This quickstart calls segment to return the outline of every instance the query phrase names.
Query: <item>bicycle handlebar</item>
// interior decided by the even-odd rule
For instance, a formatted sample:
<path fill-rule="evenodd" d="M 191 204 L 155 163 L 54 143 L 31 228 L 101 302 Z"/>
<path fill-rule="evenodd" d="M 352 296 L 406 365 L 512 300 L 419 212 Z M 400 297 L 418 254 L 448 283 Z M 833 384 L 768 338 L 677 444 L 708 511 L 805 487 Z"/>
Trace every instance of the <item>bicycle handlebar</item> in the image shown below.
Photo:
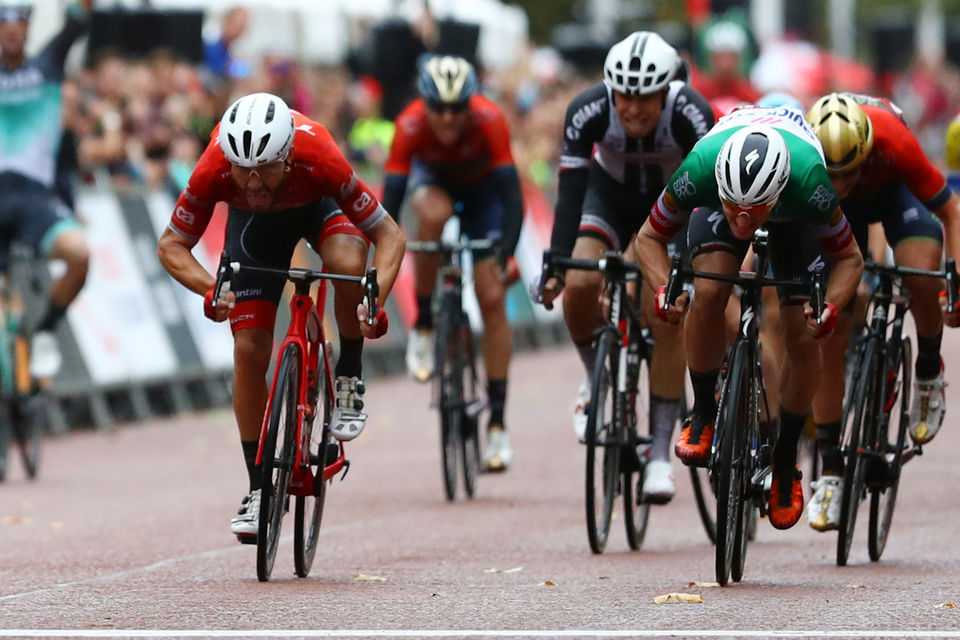
<path fill-rule="evenodd" d="M 428 241 L 407 241 L 406 246 L 407 250 L 415 252 L 432 253 L 456 253 L 464 250 L 468 250 L 472 252 L 493 249 L 498 250 L 502 244 L 501 238 L 497 237 L 482 239 L 462 239 L 452 242 L 442 240 Z"/>
<path fill-rule="evenodd" d="M 955 260 L 949 257 L 945 261 L 943 270 L 928 270 L 896 265 L 877 263 L 871 260 L 865 261 L 864 270 L 880 275 L 895 276 L 915 276 L 941 278 L 946 280 L 947 313 L 954 313 L 960 300 L 960 293 L 958 289 L 960 285 L 960 278 L 957 273 Z"/>

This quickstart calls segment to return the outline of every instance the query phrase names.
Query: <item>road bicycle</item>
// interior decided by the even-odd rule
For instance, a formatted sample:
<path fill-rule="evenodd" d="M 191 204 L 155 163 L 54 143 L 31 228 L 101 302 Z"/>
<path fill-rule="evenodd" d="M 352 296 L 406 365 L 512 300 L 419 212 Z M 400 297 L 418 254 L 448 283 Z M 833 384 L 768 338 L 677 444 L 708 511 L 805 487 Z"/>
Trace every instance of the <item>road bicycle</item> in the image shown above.
<path fill-rule="evenodd" d="M 462 466 L 465 497 L 473 498 L 480 466 L 479 415 L 486 405 L 481 393 L 473 337 L 469 319 L 462 306 L 463 280 L 462 260 L 464 252 L 498 252 L 500 244 L 499 238 L 469 240 L 463 238 L 455 241 L 408 241 L 407 249 L 411 251 L 439 255 L 442 261 L 438 274 L 441 282 L 438 308 L 433 322 L 436 329 L 434 349 L 436 370 L 432 404 L 438 409 L 440 417 L 441 455 L 444 489 L 447 500 L 452 501 L 456 498 L 458 463 Z"/>
<path fill-rule="evenodd" d="M 241 264 L 224 257 L 219 268 L 214 299 L 221 299 L 234 273 L 245 271 L 270 274 L 285 278 L 294 284 L 294 293 L 290 300 L 290 320 L 286 335 L 281 344 L 265 411 L 256 461 L 262 467 L 263 481 L 257 538 L 257 576 L 260 581 L 269 581 L 280 539 L 281 525 L 292 495 L 295 503 L 294 558 L 296 576 L 307 577 L 315 556 L 328 481 L 342 471 L 345 476 L 350 464 L 345 456 L 344 443 L 331 441 L 330 422 L 334 402 L 335 384 L 331 362 L 332 348 L 325 338 L 320 314 L 325 307 L 325 281 L 336 280 L 356 283 L 363 287 L 368 313 L 368 322 L 373 322 L 378 312 L 377 299 L 379 292 L 375 268 L 369 268 L 364 276 L 342 275 L 300 268 L 274 269 Z M 310 294 L 311 284 L 320 281 L 316 303 Z"/>
<path fill-rule="evenodd" d="M 739 328 L 737 337 L 727 350 L 726 369 L 721 378 L 715 431 L 707 467 L 716 502 L 715 572 L 717 582 L 722 585 L 742 579 L 751 527 L 755 525 L 755 506 L 763 516 L 768 512 L 771 453 L 776 434 L 770 429 L 761 429 L 761 418 L 770 415 L 762 373 L 758 320 L 762 313 L 762 288 L 768 286 L 798 286 L 796 280 L 780 280 L 769 277 L 768 232 L 759 228 L 751 241 L 756 258 L 756 271 L 732 275 L 704 272 L 684 268 L 679 258 L 674 258 L 666 291 L 667 305 L 673 305 L 680 294 L 683 281 L 690 278 L 702 278 L 733 283 L 741 287 Z M 821 317 L 823 307 L 824 275 L 822 270 L 815 273 L 811 287 L 811 302 L 816 317 Z"/>
<path fill-rule="evenodd" d="M 35 259 L 32 251 L 29 247 L 14 243 L 10 248 L 10 262 L 6 273 L 0 282 L 0 482 L 5 478 L 10 444 L 16 443 L 26 475 L 31 479 L 38 475 L 42 440 L 46 427 L 46 409 L 49 399 L 45 381 L 36 380 L 30 373 L 30 346 L 37 318 L 30 310 L 43 308 L 46 303 L 45 283 L 40 268 L 44 264 Z"/>
<path fill-rule="evenodd" d="M 884 551 L 894 512 L 902 467 L 915 456 L 922 454 L 921 446 L 907 441 L 913 368 L 911 339 L 905 334 L 904 319 L 911 302 L 902 281 L 905 275 L 946 279 L 948 311 L 956 309 L 958 279 L 954 259 L 947 259 L 943 272 L 867 262 L 863 270 L 874 273 L 876 280 L 870 299 L 871 319 L 863 334 L 856 340 L 850 353 L 853 363 L 850 390 L 843 411 L 844 433 L 841 448 L 845 458 L 845 466 L 837 551 L 837 565 L 847 565 L 860 502 L 870 497 L 868 548 L 870 560 L 878 561 Z"/>
<path fill-rule="evenodd" d="M 641 420 L 649 424 L 649 387 L 650 365 L 654 346 L 651 332 L 628 294 L 628 283 L 640 284 L 640 266 L 626 261 L 618 252 L 606 251 L 600 260 L 578 259 L 555 255 L 549 248 L 544 253 L 540 284 L 568 269 L 597 271 L 603 274 L 609 306 L 608 322 L 597 330 L 597 348 L 585 436 L 586 458 L 585 499 L 588 540 L 593 553 L 603 553 L 608 539 L 616 499 L 622 495 L 624 520 L 628 544 L 635 551 L 642 546 L 649 518 L 650 503 L 641 500 L 643 475 L 652 438 L 638 433 L 637 427 Z"/>

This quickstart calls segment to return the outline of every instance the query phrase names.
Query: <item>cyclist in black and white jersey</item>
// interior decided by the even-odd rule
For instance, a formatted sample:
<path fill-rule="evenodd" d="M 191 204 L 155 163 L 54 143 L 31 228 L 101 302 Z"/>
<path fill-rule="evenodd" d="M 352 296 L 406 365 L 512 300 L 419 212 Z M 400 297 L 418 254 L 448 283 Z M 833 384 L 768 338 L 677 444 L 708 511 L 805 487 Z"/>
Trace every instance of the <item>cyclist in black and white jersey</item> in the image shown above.
<path fill-rule="evenodd" d="M 31 246 L 38 255 L 65 261 L 67 270 L 51 284 L 49 306 L 39 319 L 31 347 L 31 373 L 40 378 L 52 376 L 60 366 L 60 357 L 52 331 L 84 284 L 88 265 L 89 251 L 81 229 L 69 210 L 54 192 L 56 159 L 61 140 L 62 84 L 65 58 L 71 46 L 87 29 L 92 0 L 83 0 L 70 6 L 64 28 L 35 57 L 27 58 L 24 47 L 34 0 L 0 0 L 0 194 L 0 271 L 5 270 L 10 241 L 16 241 Z"/>
<path fill-rule="evenodd" d="M 612 46 L 604 62 L 604 80 L 583 91 L 569 104 L 564 125 L 564 142 L 558 182 L 558 195 L 551 247 L 557 254 L 596 260 L 608 249 L 625 251 L 668 179 L 697 141 L 708 131 L 715 121 L 707 100 L 680 79 L 684 69 L 675 49 L 654 32 L 638 31 Z M 673 427 L 679 416 L 684 370 L 684 358 L 679 328 L 651 322 L 656 330 L 651 379 L 651 426 L 654 439 L 643 485 L 644 499 L 654 502 L 668 502 L 675 491 L 669 456 Z M 564 314 L 567 325 L 588 375 L 579 391 L 574 420 L 575 432 L 583 440 L 595 353 L 594 332 L 603 322 L 599 297 L 602 281 L 599 273 L 571 270 L 562 278 L 551 278 L 543 286 L 543 301 L 548 307 L 565 286 Z M 642 308 L 649 318 L 654 305 L 645 298 Z"/>

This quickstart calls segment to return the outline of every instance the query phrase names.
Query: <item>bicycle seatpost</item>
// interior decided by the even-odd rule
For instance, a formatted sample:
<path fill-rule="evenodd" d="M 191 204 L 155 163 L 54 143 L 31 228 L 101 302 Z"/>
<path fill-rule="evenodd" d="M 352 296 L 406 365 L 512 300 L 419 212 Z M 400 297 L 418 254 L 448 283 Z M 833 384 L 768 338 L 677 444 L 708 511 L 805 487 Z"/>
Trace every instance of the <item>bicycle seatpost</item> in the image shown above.
<path fill-rule="evenodd" d="M 368 312 L 366 320 L 367 324 L 371 326 L 375 323 L 379 310 L 377 301 L 379 296 L 379 285 L 377 281 L 377 272 L 375 267 L 369 267 L 362 282 L 365 290 L 365 296 Z"/>

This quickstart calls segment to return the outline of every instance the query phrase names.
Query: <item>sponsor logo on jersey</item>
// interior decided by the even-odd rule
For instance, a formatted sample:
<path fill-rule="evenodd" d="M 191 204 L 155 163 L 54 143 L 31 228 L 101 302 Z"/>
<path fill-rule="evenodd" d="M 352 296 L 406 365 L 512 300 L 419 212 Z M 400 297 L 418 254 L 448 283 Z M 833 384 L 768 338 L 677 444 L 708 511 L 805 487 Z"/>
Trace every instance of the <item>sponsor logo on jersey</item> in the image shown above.
<path fill-rule="evenodd" d="M 809 203 L 818 210 L 822 212 L 828 212 L 835 204 L 835 193 L 828 189 L 823 185 L 818 185 L 816 189 L 808 200 Z"/>
<path fill-rule="evenodd" d="M 352 172 L 348 180 L 340 185 L 339 190 L 341 199 L 347 199 L 356 191 L 359 180 L 355 172 Z"/>
<path fill-rule="evenodd" d="M 678 94 L 675 102 L 674 111 L 684 116 L 692 125 L 698 137 L 702 137 L 708 130 L 706 119 L 704 113 L 695 103 L 689 102 L 688 97 L 682 94 Z"/>
<path fill-rule="evenodd" d="M 708 222 L 712 223 L 712 231 L 715 236 L 718 231 L 718 227 L 721 221 L 725 220 L 725 217 L 722 211 L 714 211 L 709 214 L 708 218 Z"/>
<path fill-rule="evenodd" d="M 825 268 L 826 264 L 821 254 L 817 254 L 815 258 L 807 267 L 807 271 L 810 273 L 815 273 Z"/>
<path fill-rule="evenodd" d="M 673 182 L 672 189 L 678 198 L 683 199 L 696 194 L 696 187 L 690 179 L 689 175 L 689 171 L 686 171 Z"/>
<path fill-rule="evenodd" d="M 372 201 L 372 196 L 366 192 L 362 192 L 353 204 L 352 207 L 355 212 L 362 212 L 366 208 L 367 208 Z"/>
<path fill-rule="evenodd" d="M 603 97 L 588 103 L 579 108 L 571 119 L 571 125 L 566 128 L 565 132 L 567 137 L 572 140 L 579 140 L 583 126 L 593 117 L 601 113 L 603 105 L 607 98 Z"/>
<path fill-rule="evenodd" d="M 174 213 L 175 218 L 184 224 L 188 226 L 192 226 L 195 221 L 195 214 L 194 214 L 182 206 L 177 206 Z"/>
<path fill-rule="evenodd" d="M 296 131 L 302 131 L 312 136 L 317 135 L 313 131 L 313 125 L 309 124 L 302 124 L 296 127 Z"/>

